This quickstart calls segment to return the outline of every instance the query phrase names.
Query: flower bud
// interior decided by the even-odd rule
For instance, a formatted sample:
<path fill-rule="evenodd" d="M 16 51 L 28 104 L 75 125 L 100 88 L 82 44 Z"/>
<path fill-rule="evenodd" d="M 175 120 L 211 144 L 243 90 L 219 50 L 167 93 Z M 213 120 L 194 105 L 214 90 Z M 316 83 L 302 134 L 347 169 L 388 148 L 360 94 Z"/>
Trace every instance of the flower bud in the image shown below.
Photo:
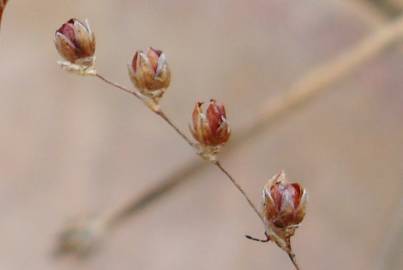
<path fill-rule="evenodd" d="M 302 221 L 305 215 L 305 211 L 307 200 L 307 191 L 298 183 L 289 183 L 286 178 L 284 171 L 282 171 L 271 179 L 265 186 L 263 190 L 263 215 L 266 227 L 266 234 L 270 240 L 274 241 L 278 246 L 288 253 L 291 259 L 295 262 L 295 256 L 292 251 L 290 239 L 294 234 L 296 229 Z"/>
<path fill-rule="evenodd" d="M 55 42 L 56 48 L 60 55 L 66 60 L 70 63 L 88 67 L 93 65 L 94 60 L 95 46 L 95 37 L 87 21 L 84 22 L 84 23 L 76 19 L 71 19 L 65 23 L 56 31 L 55 36 Z"/>
<path fill-rule="evenodd" d="M 142 51 L 137 51 L 133 57 L 132 62 L 129 66 L 129 74 L 132 81 L 135 87 L 139 89 L 141 93 L 149 97 L 157 100 L 162 97 L 165 90 L 169 87 L 171 78 L 170 70 L 164 53 L 149 46 L 145 53 Z"/>
<path fill-rule="evenodd" d="M 305 215 L 305 211 L 307 199 L 307 191 L 298 183 L 289 183 L 286 178 L 285 174 L 283 171 L 272 178 L 265 186 L 263 192 L 263 198 L 264 202 L 263 213 L 265 219 L 268 225 L 274 227 L 279 230 L 287 230 L 287 237 L 292 236 L 296 227 L 301 223 Z"/>
<path fill-rule="evenodd" d="M 200 102 L 196 103 L 193 113 L 192 117 L 193 125 L 190 129 L 193 136 L 202 146 L 209 146 L 214 147 L 219 146 L 227 142 L 230 136 L 230 129 L 229 124 L 227 120 L 224 106 L 221 104 L 217 104 L 215 100 L 211 99 L 208 107 L 205 113 L 202 110 L 202 106 L 204 104 Z"/>

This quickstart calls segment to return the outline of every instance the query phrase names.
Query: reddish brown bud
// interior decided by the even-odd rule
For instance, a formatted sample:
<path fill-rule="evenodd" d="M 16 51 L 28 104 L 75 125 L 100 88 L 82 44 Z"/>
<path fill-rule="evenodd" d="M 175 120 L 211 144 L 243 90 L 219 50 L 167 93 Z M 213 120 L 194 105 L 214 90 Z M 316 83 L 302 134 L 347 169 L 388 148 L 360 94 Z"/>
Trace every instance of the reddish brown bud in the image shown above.
<path fill-rule="evenodd" d="M 71 19 L 65 23 L 56 31 L 55 36 L 55 43 L 57 50 L 62 57 L 66 60 L 74 64 L 85 66 L 93 66 L 96 41 L 95 43 L 95 37 L 87 21 L 84 22 L 84 23 L 76 19 Z"/>
<path fill-rule="evenodd" d="M 163 94 L 165 90 L 169 87 L 171 78 L 170 70 L 164 53 L 162 51 L 149 47 L 145 53 L 142 51 L 137 51 L 134 56 L 130 65 L 129 66 L 129 73 L 130 77 L 136 88 L 137 88 L 145 95 L 158 100 Z"/>
<path fill-rule="evenodd" d="M 307 194 L 305 189 L 298 183 L 289 183 L 286 178 L 285 173 L 281 172 L 270 180 L 263 189 L 264 210 L 264 217 L 269 226 L 273 226 L 279 229 L 295 228 L 300 223 L 301 223 L 305 215 L 305 210 L 307 199 Z M 293 230 L 291 235 L 293 234 Z"/>
<path fill-rule="evenodd" d="M 224 106 L 221 104 L 217 104 L 215 100 L 211 99 L 206 112 L 204 113 L 202 110 L 203 103 L 200 102 L 196 103 L 193 113 L 192 117 L 193 125 L 190 129 L 193 136 L 201 145 L 206 146 L 218 146 L 223 144 L 227 142 L 230 136 L 230 130 L 226 115 Z"/>
<path fill-rule="evenodd" d="M 294 234 L 296 229 L 304 218 L 307 200 L 307 191 L 298 183 L 289 183 L 286 178 L 284 171 L 274 176 L 265 186 L 263 190 L 263 215 L 266 225 L 266 235 L 280 247 L 288 253 L 292 257 L 292 252 L 290 239 Z"/>

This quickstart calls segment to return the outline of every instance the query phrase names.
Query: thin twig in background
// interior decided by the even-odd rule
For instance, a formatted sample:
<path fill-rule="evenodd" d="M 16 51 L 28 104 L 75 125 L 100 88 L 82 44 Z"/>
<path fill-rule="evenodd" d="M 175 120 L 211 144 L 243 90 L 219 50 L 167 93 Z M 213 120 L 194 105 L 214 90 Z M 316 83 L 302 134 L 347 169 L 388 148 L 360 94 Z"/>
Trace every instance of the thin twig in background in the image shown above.
<path fill-rule="evenodd" d="M 98 74 L 94 75 L 106 83 L 125 92 L 133 95 L 138 99 L 141 101 L 155 113 L 158 115 L 172 127 L 191 147 L 195 147 L 192 141 L 175 125 L 159 107 L 158 105 L 149 102 L 138 92 L 134 90 L 131 90 L 123 86 L 111 81 L 105 77 L 97 73 Z"/>
<path fill-rule="evenodd" d="M 343 53 L 328 63 L 314 69 L 301 79 L 291 86 L 287 94 L 275 98 L 271 98 L 262 106 L 260 111 L 256 118 L 251 122 L 239 129 L 238 135 L 233 137 L 232 143 L 233 147 L 222 153 L 227 154 L 231 152 L 236 146 L 244 143 L 249 139 L 276 123 L 292 112 L 306 104 L 310 101 L 317 95 L 323 92 L 331 86 L 345 78 L 375 56 L 382 52 L 391 45 L 403 37 L 403 17 L 400 17 L 393 22 L 384 25 L 380 30 L 376 31 L 351 49 Z M 121 223 L 167 193 L 193 177 L 189 177 L 203 167 L 205 163 L 195 159 L 187 163 L 182 167 L 172 173 L 171 176 L 162 181 L 139 197 L 128 201 L 128 203 L 123 205 L 110 213 L 106 214 L 98 219 L 104 222 L 104 228 L 111 228 Z"/>
<path fill-rule="evenodd" d="M 303 79 L 293 84 L 287 94 L 280 96 L 275 99 L 270 99 L 264 104 L 256 122 L 250 124 L 239 138 L 242 142 L 244 140 L 256 131 L 260 130 L 265 122 L 271 123 L 275 119 L 285 115 L 308 101 L 312 100 L 312 97 L 333 85 L 349 75 L 371 59 L 383 51 L 391 45 L 403 38 L 403 15 L 394 21 L 387 24 L 382 28 L 360 42 L 351 49 L 344 52 L 328 63 L 313 70 L 304 76 Z"/>

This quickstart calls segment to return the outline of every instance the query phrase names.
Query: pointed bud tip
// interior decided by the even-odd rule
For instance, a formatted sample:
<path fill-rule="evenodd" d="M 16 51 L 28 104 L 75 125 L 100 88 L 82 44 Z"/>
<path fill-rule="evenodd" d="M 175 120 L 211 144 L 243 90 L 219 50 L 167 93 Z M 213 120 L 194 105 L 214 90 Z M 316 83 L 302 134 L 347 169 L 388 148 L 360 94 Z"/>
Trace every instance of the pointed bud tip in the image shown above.
<path fill-rule="evenodd" d="M 95 49 L 95 39 L 87 23 L 83 23 L 77 19 L 72 18 L 58 28 L 55 33 L 55 42 L 56 48 L 60 55 L 66 60 L 74 64 L 89 67 L 93 65 Z"/>
<path fill-rule="evenodd" d="M 200 144 L 204 146 L 213 147 L 220 146 L 224 144 L 228 141 L 230 134 L 230 128 L 227 121 L 223 105 L 217 105 L 215 99 L 210 99 L 209 105 L 204 113 L 202 109 L 203 102 L 197 102 L 195 106 L 193 113 L 193 126 L 194 134 L 196 134 L 195 138 Z"/>
<path fill-rule="evenodd" d="M 161 98 L 167 88 L 169 87 L 171 78 L 169 68 L 165 58 L 162 51 L 156 49 L 152 47 L 148 47 L 144 52 L 140 50 L 136 51 L 131 64 L 131 69 L 133 74 L 130 74 L 131 79 L 135 86 L 137 88 L 145 95 L 153 99 Z"/>
<path fill-rule="evenodd" d="M 305 215 L 306 191 L 300 183 L 290 183 L 287 179 L 283 169 L 279 174 L 275 175 L 264 187 L 263 192 L 264 207 L 263 212 L 265 218 L 269 224 L 273 224 L 273 226 L 286 230 L 289 228 L 293 228 L 302 222 L 303 218 Z"/>

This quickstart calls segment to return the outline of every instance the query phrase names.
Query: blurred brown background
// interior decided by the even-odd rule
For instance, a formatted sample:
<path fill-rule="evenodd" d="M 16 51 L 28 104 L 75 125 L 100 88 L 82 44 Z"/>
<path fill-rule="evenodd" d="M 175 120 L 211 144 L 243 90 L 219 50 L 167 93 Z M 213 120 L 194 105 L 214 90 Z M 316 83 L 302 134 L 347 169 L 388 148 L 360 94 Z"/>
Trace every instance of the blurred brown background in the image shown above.
<path fill-rule="evenodd" d="M 256 113 L 256 109 L 264 100 L 281 94 L 298 78 L 315 66 L 329 60 L 371 33 L 375 27 L 370 12 L 353 0 L 254 0 L 190 1 L 186 0 L 102 1 L 19 0 L 10 2 L 4 16 L 0 39 L 0 270 L 109 269 L 293 269 L 284 253 L 272 244 L 265 245 L 245 240 L 242 234 L 262 235 L 261 224 L 237 192 L 214 167 L 199 172 L 187 183 L 121 226 L 109 236 L 97 254 L 82 262 L 69 258 L 55 260 L 51 255 L 55 237 L 67 220 L 80 214 L 98 212 L 113 208 L 145 190 L 194 156 L 192 150 L 164 123 L 133 98 L 117 91 L 93 78 L 84 78 L 63 72 L 56 64 L 58 57 L 53 44 L 54 31 L 70 17 L 88 18 L 97 36 L 97 66 L 99 71 L 116 81 L 130 86 L 125 68 L 135 49 L 152 45 L 165 51 L 173 73 L 173 83 L 163 100 L 163 106 L 181 128 L 186 129 L 194 102 L 214 97 L 226 104 L 234 133 Z M 394 48 L 377 57 L 340 84 L 280 123 L 250 140 L 223 161 L 257 203 L 260 199 L 260 190 L 268 178 L 284 168 L 291 179 L 301 180 L 310 193 L 309 212 L 293 240 L 301 269 L 403 269 L 403 246 L 401 233 L 392 235 L 402 208 L 403 168 L 403 90 L 403 56 L 401 48 Z M 391 255 L 387 248 L 392 242 L 395 246 Z"/>

